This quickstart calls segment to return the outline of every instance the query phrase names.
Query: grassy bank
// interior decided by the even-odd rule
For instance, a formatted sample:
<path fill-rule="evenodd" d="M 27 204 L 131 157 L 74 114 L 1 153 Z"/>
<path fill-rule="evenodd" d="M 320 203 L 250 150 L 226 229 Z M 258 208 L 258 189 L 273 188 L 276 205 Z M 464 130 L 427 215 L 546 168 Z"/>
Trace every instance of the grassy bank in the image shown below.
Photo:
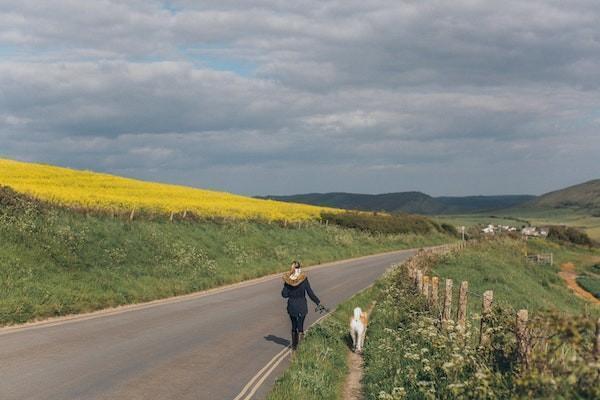
<path fill-rule="evenodd" d="M 261 276 L 286 269 L 292 259 L 300 259 L 307 265 L 390 250 L 422 246 L 451 240 L 446 236 L 433 232 L 426 235 L 404 234 L 389 235 L 375 234 L 332 226 L 327 227 L 314 223 L 284 227 L 278 224 L 239 221 L 235 222 L 150 220 L 142 217 L 131 222 L 127 219 L 73 212 L 65 209 L 43 205 L 5 191 L 0 196 L 0 325 L 23 322 L 39 318 L 76 313 L 188 293 Z"/>
<path fill-rule="evenodd" d="M 340 399 L 347 372 L 346 355 L 350 345 L 351 341 L 348 331 L 348 320 L 354 307 L 358 306 L 366 310 L 379 292 L 381 288 L 381 281 L 372 287 L 354 296 L 349 300 L 338 306 L 335 311 L 322 322 L 309 330 L 297 353 L 293 357 L 291 365 L 283 376 L 279 378 L 269 396 L 268 400 L 304 399 L 309 400 L 331 400 Z"/>
<path fill-rule="evenodd" d="M 592 355 L 595 317 L 576 313 L 584 308 L 579 301 L 570 302 L 561 288 L 553 283 L 541 284 L 552 275 L 518 263 L 520 243 L 500 241 L 485 243 L 469 248 L 463 253 L 435 258 L 424 264 L 436 273 L 454 274 L 455 279 L 467 279 L 473 292 L 493 288 L 495 297 L 500 297 L 487 321 L 491 342 L 490 346 L 479 346 L 477 331 L 479 321 L 472 308 L 470 315 L 475 320 L 468 322 L 464 333 L 450 324 L 444 330 L 422 295 L 418 295 L 404 268 L 397 268 L 387 277 L 377 308 L 369 327 L 369 335 L 365 349 L 365 372 L 364 383 L 366 398 L 370 400 L 427 399 L 579 398 L 588 399 L 600 397 L 600 385 L 598 381 L 598 366 Z M 530 366 L 527 370 L 519 360 L 515 336 L 515 308 L 528 307 L 530 311 L 531 355 Z M 549 306 L 562 311 L 557 313 L 531 311 Z"/>
<path fill-rule="evenodd" d="M 454 279 L 456 286 L 461 280 L 469 281 L 469 290 L 481 294 L 484 290 L 493 289 L 495 301 L 511 304 L 514 308 L 526 308 L 530 310 L 553 309 L 573 313 L 581 312 L 587 307 L 587 303 L 572 294 L 558 275 L 561 263 L 570 262 L 583 265 L 600 251 L 574 246 L 565 246 L 543 240 L 523 242 L 519 240 L 502 239 L 483 242 L 470 246 L 458 255 L 442 258 L 433 269 L 433 273 L 441 277 Z M 554 266 L 528 263 L 525 257 L 527 253 L 540 253 L 553 252 L 555 256 Z M 478 298 L 472 298 L 470 305 L 474 308 L 480 307 Z"/>

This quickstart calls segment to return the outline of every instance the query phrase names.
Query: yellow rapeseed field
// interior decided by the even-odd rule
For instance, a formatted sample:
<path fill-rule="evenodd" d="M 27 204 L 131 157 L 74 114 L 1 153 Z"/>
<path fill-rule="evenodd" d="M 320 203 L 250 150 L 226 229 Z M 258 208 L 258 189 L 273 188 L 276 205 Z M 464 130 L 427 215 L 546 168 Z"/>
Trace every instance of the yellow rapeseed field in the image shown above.
<path fill-rule="evenodd" d="M 322 211 L 333 209 L 313 206 L 257 199 L 221 192 L 197 189 L 189 187 L 148 182 L 88 171 L 82 171 L 46 165 L 14 161 L 0 158 L 0 185 L 10 187 L 15 191 L 27 194 L 39 199 L 66 206 L 125 211 L 134 209 L 161 213 L 182 212 L 187 210 L 201 216 L 231 218 L 300 221 L 318 219 Z"/>

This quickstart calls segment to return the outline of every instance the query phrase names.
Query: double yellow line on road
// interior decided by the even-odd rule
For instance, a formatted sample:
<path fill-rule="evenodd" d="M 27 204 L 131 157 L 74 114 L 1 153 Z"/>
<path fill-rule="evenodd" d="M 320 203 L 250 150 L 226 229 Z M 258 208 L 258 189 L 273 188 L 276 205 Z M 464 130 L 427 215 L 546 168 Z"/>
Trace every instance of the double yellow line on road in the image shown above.
<path fill-rule="evenodd" d="M 233 400 L 250 400 L 257 390 L 261 387 L 264 382 L 277 367 L 291 352 L 291 348 L 288 346 L 275 355 L 264 367 L 254 375 L 250 381 L 246 384 L 242 390 Z M 313 326 L 329 315 L 329 312 L 316 320 L 311 326 Z"/>

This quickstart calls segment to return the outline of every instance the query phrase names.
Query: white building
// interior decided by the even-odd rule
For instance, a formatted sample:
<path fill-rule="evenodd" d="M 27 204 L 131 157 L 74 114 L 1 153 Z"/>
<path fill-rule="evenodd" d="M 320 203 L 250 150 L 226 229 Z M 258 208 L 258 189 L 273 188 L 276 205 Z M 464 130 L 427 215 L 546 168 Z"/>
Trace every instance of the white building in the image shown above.
<path fill-rule="evenodd" d="M 495 230 L 494 226 L 490 224 L 486 227 L 482 229 L 482 232 L 486 234 L 494 234 L 495 232 Z"/>
<path fill-rule="evenodd" d="M 536 237 L 540 236 L 540 231 L 539 233 L 536 227 L 526 227 L 522 229 L 521 232 L 523 236 L 531 236 Z"/>

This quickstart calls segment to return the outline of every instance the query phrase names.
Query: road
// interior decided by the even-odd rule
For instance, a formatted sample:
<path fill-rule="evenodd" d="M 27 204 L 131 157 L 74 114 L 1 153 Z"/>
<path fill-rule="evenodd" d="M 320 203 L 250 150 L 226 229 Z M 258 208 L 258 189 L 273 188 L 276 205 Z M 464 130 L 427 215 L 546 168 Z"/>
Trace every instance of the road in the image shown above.
<path fill-rule="evenodd" d="M 195 399 L 235 399 L 263 398 L 288 362 L 285 349 L 288 344 L 290 324 L 285 311 L 285 301 L 280 296 L 282 282 L 279 276 L 264 279 L 211 292 L 103 313 L 85 315 L 68 320 L 0 330 L 0 400 L 136 399 Z M 369 285 L 393 263 L 402 261 L 411 255 L 412 251 L 401 251 L 322 265 L 307 272 L 312 287 L 326 305 L 332 307 Z M 307 325 L 319 318 L 310 306 Z M 278 353 L 282 357 L 279 365 L 274 358 Z M 271 367 L 256 375 L 267 364 Z"/>

